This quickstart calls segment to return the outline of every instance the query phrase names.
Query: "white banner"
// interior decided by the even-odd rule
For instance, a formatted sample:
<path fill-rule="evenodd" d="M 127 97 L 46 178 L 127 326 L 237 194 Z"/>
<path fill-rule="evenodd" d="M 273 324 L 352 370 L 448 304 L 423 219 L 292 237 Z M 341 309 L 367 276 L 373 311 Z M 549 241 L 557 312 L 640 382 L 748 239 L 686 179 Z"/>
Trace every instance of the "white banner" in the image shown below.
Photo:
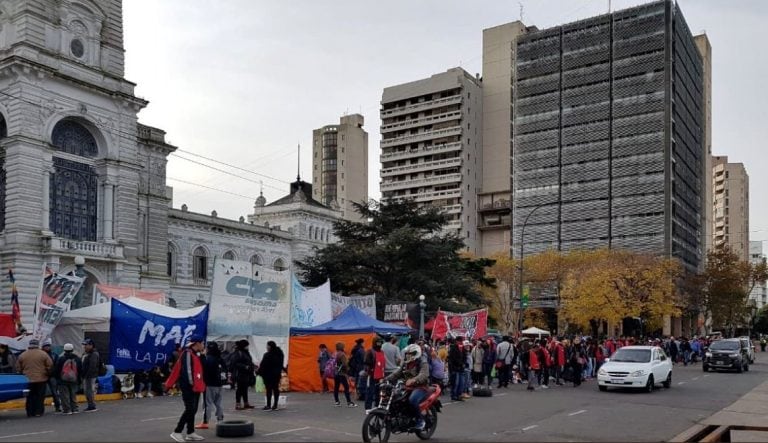
<path fill-rule="evenodd" d="M 33 337 L 41 341 L 50 336 L 53 330 L 59 322 L 62 316 L 69 308 L 73 300 L 82 286 L 84 279 L 73 275 L 62 275 L 54 273 L 47 267 L 45 267 L 43 280 L 40 295 L 37 302 L 34 327 L 33 328 Z"/>
<path fill-rule="evenodd" d="M 315 288 L 304 288 L 296 278 L 292 276 L 293 281 L 292 310 L 291 327 L 307 328 L 319 325 L 328 322 L 332 320 L 330 280 Z"/>
<path fill-rule="evenodd" d="M 362 296 L 358 295 L 349 296 L 349 297 L 340 295 L 335 293 L 331 293 L 332 309 L 332 314 L 333 318 L 338 317 L 344 309 L 351 304 L 352 304 L 364 312 L 369 316 L 376 319 L 376 307 L 375 294 Z"/>
<path fill-rule="evenodd" d="M 288 342 L 291 314 L 291 271 L 278 271 L 245 262 L 226 260 L 217 258 L 214 267 L 208 327 L 208 340 L 233 341 L 246 338 L 255 346 L 250 349 L 254 359 L 259 360 L 266 341 L 273 340 L 282 348 L 286 357 L 288 356 Z"/>

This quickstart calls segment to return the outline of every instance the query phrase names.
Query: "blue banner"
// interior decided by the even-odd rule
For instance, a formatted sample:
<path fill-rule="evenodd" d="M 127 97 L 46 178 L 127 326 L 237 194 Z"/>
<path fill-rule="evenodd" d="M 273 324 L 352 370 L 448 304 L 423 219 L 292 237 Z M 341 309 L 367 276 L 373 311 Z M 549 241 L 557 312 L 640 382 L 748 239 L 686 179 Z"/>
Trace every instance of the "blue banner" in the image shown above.
<path fill-rule="evenodd" d="M 207 333 L 208 307 L 207 306 L 196 315 L 176 318 L 157 314 L 130 306 L 116 299 L 111 299 L 110 337 L 110 364 L 114 365 L 116 371 L 123 371 L 148 370 L 157 365 L 162 366 L 168 361 L 177 346 L 183 346 L 190 337 L 195 335 L 205 337 Z"/>

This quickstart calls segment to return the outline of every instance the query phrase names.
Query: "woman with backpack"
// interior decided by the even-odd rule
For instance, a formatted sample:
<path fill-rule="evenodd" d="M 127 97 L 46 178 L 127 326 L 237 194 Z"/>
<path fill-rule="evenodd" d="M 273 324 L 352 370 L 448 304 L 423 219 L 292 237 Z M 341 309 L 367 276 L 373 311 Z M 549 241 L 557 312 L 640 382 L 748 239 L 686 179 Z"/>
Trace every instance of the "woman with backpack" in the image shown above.
<path fill-rule="evenodd" d="M 74 346 L 70 343 L 66 343 L 63 348 L 64 352 L 58 359 L 52 375 L 56 378 L 62 409 L 63 415 L 71 415 L 79 412 L 77 400 L 77 394 L 82 378 L 83 368 L 81 358 L 74 353 Z"/>
<path fill-rule="evenodd" d="M 329 365 L 332 361 L 335 367 L 334 382 L 334 399 L 336 408 L 341 406 L 339 399 L 340 386 L 344 386 L 344 392 L 348 407 L 352 408 L 358 406 L 351 399 L 348 379 L 349 367 L 349 362 L 344 350 L 345 346 L 343 342 L 337 342 L 335 348 L 336 348 L 336 352 L 333 358 L 329 361 Z"/>
<path fill-rule="evenodd" d="M 236 399 L 236 410 L 252 409 L 255 407 L 250 405 L 248 399 L 248 387 L 255 385 L 255 376 L 253 360 L 248 350 L 249 344 L 247 340 L 243 339 L 236 342 L 236 349 L 231 358 L 231 366 L 230 370 L 233 374 L 232 378 L 236 386 L 236 391 L 235 395 Z"/>

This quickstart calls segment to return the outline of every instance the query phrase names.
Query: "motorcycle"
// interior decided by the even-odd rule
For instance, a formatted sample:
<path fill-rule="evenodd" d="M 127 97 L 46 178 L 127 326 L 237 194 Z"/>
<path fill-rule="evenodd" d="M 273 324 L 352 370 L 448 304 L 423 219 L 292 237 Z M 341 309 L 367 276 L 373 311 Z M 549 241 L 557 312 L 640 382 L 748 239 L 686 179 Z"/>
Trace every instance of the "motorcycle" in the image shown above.
<path fill-rule="evenodd" d="M 437 413 L 441 411 L 442 405 L 439 399 L 442 389 L 437 385 L 428 386 L 429 394 L 419 406 L 426 424 L 422 430 L 416 430 L 416 420 L 412 411 L 412 407 L 408 400 L 409 395 L 413 388 L 405 386 L 402 380 L 395 385 L 385 382 L 380 387 L 380 398 L 378 406 L 367 415 L 363 423 L 362 430 L 363 441 L 367 443 L 374 441 L 387 442 L 392 433 L 414 433 L 422 440 L 428 440 L 434 433 L 438 423 Z"/>

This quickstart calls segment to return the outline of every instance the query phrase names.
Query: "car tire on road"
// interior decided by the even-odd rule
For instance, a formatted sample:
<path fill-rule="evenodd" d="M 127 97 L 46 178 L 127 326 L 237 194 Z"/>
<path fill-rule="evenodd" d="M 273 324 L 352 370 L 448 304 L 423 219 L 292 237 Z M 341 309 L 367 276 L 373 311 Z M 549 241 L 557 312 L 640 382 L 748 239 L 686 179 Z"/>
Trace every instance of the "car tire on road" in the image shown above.
<path fill-rule="evenodd" d="M 739 364 L 738 368 L 737 369 L 737 373 L 743 373 L 744 371 L 744 366 L 743 364 Z"/>
<path fill-rule="evenodd" d="M 607 388 L 609 387 L 600 385 L 598 386 L 599 390 L 600 391 L 605 392 L 609 389 Z"/>
<path fill-rule="evenodd" d="M 246 420 L 226 420 L 216 424 L 216 436 L 221 437 L 243 437 L 252 436 L 254 433 L 254 426 L 253 422 Z"/>
<path fill-rule="evenodd" d="M 704 365 L 703 366 L 703 372 L 708 372 L 709 370 L 708 366 Z"/>
<path fill-rule="evenodd" d="M 650 393 L 653 392 L 654 386 L 654 380 L 653 375 L 649 375 L 645 388 L 644 388 L 646 392 Z"/>
<path fill-rule="evenodd" d="M 744 370 L 746 372 L 750 371 L 749 370 L 749 363 L 745 365 Z"/>
<path fill-rule="evenodd" d="M 672 374 L 670 371 L 667 378 L 662 384 L 665 389 L 670 389 L 672 384 Z"/>

